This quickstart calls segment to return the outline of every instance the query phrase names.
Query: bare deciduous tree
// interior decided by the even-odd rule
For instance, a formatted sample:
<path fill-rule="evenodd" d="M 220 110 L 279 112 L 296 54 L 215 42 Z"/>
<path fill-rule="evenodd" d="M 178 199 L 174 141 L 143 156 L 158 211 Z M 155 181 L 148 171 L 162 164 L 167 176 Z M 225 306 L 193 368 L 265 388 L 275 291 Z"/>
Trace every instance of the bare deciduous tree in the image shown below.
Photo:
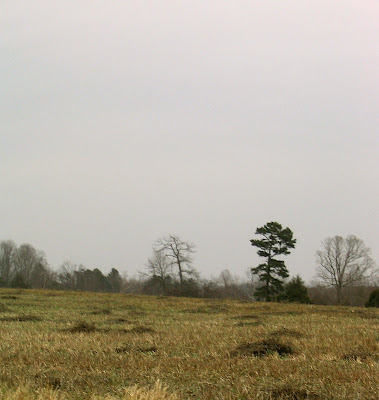
<path fill-rule="evenodd" d="M 219 276 L 219 280 L 223 286 L 226 291 L 233 285 L 235 284 L 235 280 L 231 273 L 228 269 L 226 269 L 222 271 Z"/>
<path fill-rule="evenodd" d="M 153 250 L 153 255 L 147 261 L 146 266 L 147 272 L 141 272 L 140 275 L 148 278 L 147 286 L 152 286 L 157 287 L 159 292 L 167 293 L 167 288 L 168 284 L 172 281 L 171 277 L 172 271 L 172 266 L 166 256 L 163 250 Z"/>
<path fill-rule="evenodd" d="M 237 276 L 233 276 L 229 270 L 225 268 L 220 274 L 218 278 L 218 283 L 219 281 L 221 285 L 223 290 L 224 296 L 227 297 L 237 298 L 241 295 L 240 290 L 241 285 L 239 280 Z"/>
<path fill-rule="evenodd" d="M 0 278 L 3 280 L 4 284 L 8 284 L 11 278 L 13 271 L 13 260 L 14 254 L 17 248 L 16 244 L 11 240 L 0 241 Z"/>
<path fill-rule="evenodd" d="M 62 286 L 64 289 L 73 290 L 76 288 L 76 274 L 79 270 L 83 270 L 85 268 L 81 265 L 78 265 L 69 261 L 64 261 L 60 267 L 58 275 L 58 281 Z"/>
<path fill-rule="evenodd" d="M 325 239 L 322 244 L 322 249 L 316 252 L 317 271 L 317 275 L 322 281 L 326 285 L 334 288 L 336 293 L 337 303 L 340 304 L 342 292 L 345 287 L 354 286 L 361 284 L 371 275 L 375 272 L 375 264 L 373 260 L 370 256 L 371 251 L 364 243 L 362 240 L 353 235 L 350 235 L 345 238 L 338 236 Z"/>
<path fill-rule="evenodd" d="M 157 240 L 153 247 L 155 252 L 161 252 L 168 261 L 171 266 L 176 269 L 178 273 L 180 286 L 182 287 L 184 282 L 185 276 L 192 277 L 197 277 L 197 273 L 192 265 L 193 262 L 192 255 L 195 251 L 195 246 L 191 243 L 182 241 L 178 236 L 174 235 L 169 235 L 168 237 L 162 238 Z"/>
<path fill-rule="evenodd" d="M 33 272 L 37 269 L 47 269 L 48 266 L 44 252 L 40 250 L 36 250 L 32 245 L 28 244 L 22 244 L 15 250 L 13 260 L 15 273 L 21 275 L 24 281 L 28 285 L 33 285 Z"/>

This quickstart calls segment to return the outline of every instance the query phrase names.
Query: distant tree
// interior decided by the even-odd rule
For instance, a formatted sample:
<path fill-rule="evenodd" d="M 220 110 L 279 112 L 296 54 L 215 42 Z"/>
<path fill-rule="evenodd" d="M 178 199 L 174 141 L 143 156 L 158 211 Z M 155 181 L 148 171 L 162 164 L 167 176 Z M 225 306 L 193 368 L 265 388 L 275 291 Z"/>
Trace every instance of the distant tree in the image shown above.
<path fill-rule="evenodd" d="M 88 277 L 88 273 L 86 274 L 87 269 L 82 265 L 80 265 L 79 268 L 74 271 L 75 281 L 75 290 L 84 291 L 89 290 L 87 281 Z"/>
<path fill-rule="evenodd" d="M 101 271 L 97 268 L 93 269 L 94 270 L 86 269 L 84 272 L 84 276 L 85 290 L 90 291 L 98 292 L 102 292 L 107 291 L 108 287 L 107 283 L 108 283 L 106 278 Z"/>
<path fill-rule="evenodd" d="M 17 248 L 16 244 L 11 240 L 0 241 L 0 278 L 2 281 L 4 286 L 9 284 L 11 279 L 14 268 L 13 260 L 15 252 Z"/>
<path fill-rule="evenodd" d="M 379 288 L 375 289 L 371 292 L 369 299 L 366 303 L 366 307 L 379 307 Z"/>
<path fill-rule="evenodd" d="M 261 257 L 265 258 L 266 262 L 260 264 L 256 267 L 251 269 L 252 273 L 258 275 L 260 281 L 264 284 L 255 290 L 254 296 L 259 299 L 263 299 L 268 302 L 270 301 L 282 291 L 283 287 L 283 280 L 289 276 L 288 270 L 285 265 L 284 261 L 278 259 L 277 257 L 290 254 L 290 249 L 295 248 L 296 239 L 293 239 L 293 232 L 288 228 L 283 229 L 281 225 L 277 222 L 270 222 L 262 227 L 257 228 L 255 234 L 262 237 L 259 239 L 250 239 L 251 245 L 258 248 L 257 254 Z"/>
<path fill-rule="evenodd" d="M 36 269 L 41 269 L 41 267 L 47 269 L 48 267 L 44 252 L 40 250 L 36 250 L 32 245 L 26 243 L 21 245 L 14 251 L 13 258 L 14 272 L 21 275 L 24 281 L 27 286 L 33 286 L 33 274 Z"/>
<path fill-rule="evenodd" d="M 140 274 L 147 278 L 145 289 L 149 292 L 153 291 L 154 293 L 161 294 L 168 294 L 168 290 L 172 283 L 172 264 L 166 254 L 165 250 L 154 250 L 152 257 L 148 259 L 146 266 L 147 272 Z"/>
<path fill-rule="evenodd" d="M 192 278 L 186 279 L 183 282 L 181 286 L 180 284 L 178 295 L 188 297 L 200 297 L 201 293 L 201 289 L 197 278 L 196 276 L 196 279 Z"/>
<path fill-rule="evenodd" d="M 182 241 L 177 235 L 169 235 L 169 236 L 156 241 L 153 248 L 155 252 L 160 252 L 168 260 L 168 264 L 173 267 L 173 269 L 177 270 L 180 288 L 184 289 L 184 284 L 185 280 L 198 278 L 198 274 L 192 265 L 193 263 L 192 255 L 195 251 L 195 246 L 188 242 Z"/>
<path fill-rule="evenodd" d="M 284 289 L 283 294 L 281 297 L 284 301 L 300 303 L 306 303 L 306 304 L 310 303 L 310 299 L 307 292 L 307 289 L 304 282 L 298 274 L 297 276 L 292 278 L 289 282 L 284 285 Z"/>
<path fill-rule="evenodd" d="M 34 288 L 41 288 L 43 289 L 50 288 L 54 287 L 54 284 L 56 280 L 56 273 L 51 270 L 50 267 L 45 264 L 40 262 L 41 263 L 37 263 L 33 269 L 31 276 L 31 286 Z"/>
<path fill-rule="evenodd" d="M 109 289 L 112 292 L 119 292 L 121 291 L 122 283 L 122 278 L 118 270 L 114 268 L 113 267 L 107 276 L 107 278 Z"/>
<path fill-rule="evenodd" d="M 235 284 L 235 280 L 231 273 L 228 269 L 226 269 L 222 271 L 219 276 L 219 280 L 223 286 L 226 291 L 227 291 Z"/>
<path fill-rule="evenodd" d="M 123 281 L 122 287 L 121 290 L 123 293 L 132 294 L 143 294 L 144 292 L 144 285 L 145 283 L 141 277 L 134 277 L 128 278 L 125 272 L 122 277 Z"/>
<path fill-rule="evenodd" d="M 77 277 L 76 272 L 85 268 L 81 265 L 75 264 L 70 261 L 67 261 L 63 262 L 59 269 L 57 278 L 58 282 L 62 288 L 63 289 L 72 290 L 76 290 L 77 288 Z"/>
<path fill-rule="evenodd" d="M 342 297 L 342 292 L 344 288 L 362 284 L 367 278 L 375 272 L 375 266 L 374 262 L 370 256 L 371 251 L 364 243 L 362 240 L 353 235 L 350 235 L 345 238 L 339 236 L 329 237 L 322 242 L 322 249 L 316 252 L 317 276 L 327 286 L 334 288 L 336 295 L 337 303 L 341 305 Z"/>
<path fill-rule="evenodd" d="M 240 290 L 238 282 L 238 277 L 232 276 L 231 272 L 227 269 L 224 269 L 220 274 L 218 279 L 223 289 L 223 297 L 234 298 L 236 298 L 241 297 Z"/>
<path fill-rule="evenodd" d="M 22 288 L 27 289 L 25 288 L 30 288 L 30 285 L 27 284 L 24 279 L 21 273 L 16 273 L 10 284 L 10 287 L 15 288 Z"/>
<path fill-rule="evenodd" d="M 207 298 L 223 298 L 224 296 L 224 292 L 218 281 L 219 280 L 211 279 L 203 279 L 202 282 L 202 297 Z"/>

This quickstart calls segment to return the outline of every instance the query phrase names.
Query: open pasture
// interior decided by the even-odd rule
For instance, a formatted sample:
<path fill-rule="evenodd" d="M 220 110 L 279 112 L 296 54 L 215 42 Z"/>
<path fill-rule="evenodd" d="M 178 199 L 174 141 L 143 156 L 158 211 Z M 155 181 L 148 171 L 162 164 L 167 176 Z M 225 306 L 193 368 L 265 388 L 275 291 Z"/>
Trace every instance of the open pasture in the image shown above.
<path fill-rule="evenodd" d="M 163 399 L 363 399 L 377 399 L 379 395 L 379 311 L 374 309 L 267 303 L 255 303 L 236 301 L 72 292 L 0 289 L 0 399 L 7 399 Z"/>

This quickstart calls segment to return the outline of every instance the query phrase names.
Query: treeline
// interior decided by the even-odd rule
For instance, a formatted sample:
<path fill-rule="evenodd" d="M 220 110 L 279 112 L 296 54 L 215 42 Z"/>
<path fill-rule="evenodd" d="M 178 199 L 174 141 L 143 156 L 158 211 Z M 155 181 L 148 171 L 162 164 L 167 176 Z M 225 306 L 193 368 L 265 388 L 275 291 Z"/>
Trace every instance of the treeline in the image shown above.
<path fill-rule="evenodd" d="M 158 240 L 153 247 L 153 254 L 137 277 L 128 277 L 125 273 L 121 274 L 115 267 L 106 275 L 98 268 L 91 269 L 79 264 L 66 261 L 56 271 L 49 265 L 44 252 L 35 248 L 30 244 L 22 244 L 18 246 L 11 240 L 0 241 L 0 287 L 45 289 L 139 294 L 215 298 L 224 299 L 228 298 L 254 301 L 261 285 L 259 279 L 249 270 L 243 278 L 234 275 L 228 270 L 224 270 L 216 277 L 209 279 L 202 278 L 199 273 L 193 266 L 193 261 L 191 256 L 194 252 L 194 246 L 182 241 L 176 236 L 171 236 Z M 290 279 L 284 279 L 283 288 L 273 301 L 279 301 L 309 303 L 330 305 L 337 303 L 335 291 L 332 287 L 327 287 L 316 281 L 307 287 L 299 275 Z M 367 304 L 370 294 L 378 285 L 377 280 L 370 283 L 344 288 L 341 304 L 359 306 Z"/>
<path fill-rule="evenodd" d="M 103 292 L 121 292 L 124 282 L 118 270 L 114 268 L 105 276 L 98 268 L 91 270 L 81 265 L 77 265 L 70 262 L 64 262 L 57 272 L 49 266 L 44 251 L 35 249 L 31 244 L 22 244 L 18 247 L 12 240 L 0 241 L 0 287 L 23 288 L 54 289 Z"/>
<path fill-rule="evenodd" d="M 253 282 L 248 280 L 241 281 L 227 270 L 223 271 L 218 278 L 210 279 L 202 279 L 199 274 L 194 268 L 190 269 L 182 264 L 181 278 L 174 273 L 173 265 L 167 265 L 167 260 L 159 260 L 155 257 L 149 259 L 145 268 L 137 277 L 122 276 L 116 268 L 112 268 L 109 273 L 105 274 L 98 268 L 91 269 L 79 264 L 68 261 L 64 262 L 56 271 L 48 263 L 44 252 L 35 248 L 30 244 L 22 244 L 18 247 L 13 240 L 0 241 L 0 287 L 48 289 L 100 292 L 119 292 L 131 294 L 141 294 L 164 295 L 197 297 L 232 298 L 250 299 L 254 288 Z M 156 269 L 160 267 L 160 272 Z"/>
<path fill-rule="evenodd" d="M 49 266 L 45 256 L 44 252 L 36 249 L 30 244 L 22 244 L 18 247 L 12 240 L 0 241 L 0 286 L 10 287 L 35 288 L 52 288 L 56 278 L 56 274 Z"/>

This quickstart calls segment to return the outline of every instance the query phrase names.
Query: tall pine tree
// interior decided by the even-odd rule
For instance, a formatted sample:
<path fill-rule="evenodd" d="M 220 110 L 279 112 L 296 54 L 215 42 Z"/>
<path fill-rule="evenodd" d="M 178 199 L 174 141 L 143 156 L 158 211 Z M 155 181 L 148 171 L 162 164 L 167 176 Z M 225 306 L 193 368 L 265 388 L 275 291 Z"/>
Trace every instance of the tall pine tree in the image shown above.
<path fill-rule="evenodd" d="M 265 258 L 266 262 L 260 264 L 256 267 L 251 269 L 252 273 L 258 275 L 260 281 L 264 284 L 256 290 L 255 295 L 258 299 L 263 299 L 268 302 L 270 301 L 283 290 L 283 279 L 287 278 L 289 274 L 284 262 L 276 257 L 290 254 L 290 249 L 295 248 L 296 239 L 293 239 L 293 232 L 288 228 L 283 229 L 281 225 L 277 222 L 270 222 L 261 227 L 257 228 L 255 234 L 261 235 L 261 239 L 251 239 L 251 244 L 258 248 L 257 254 L 261 257 Z"/>

